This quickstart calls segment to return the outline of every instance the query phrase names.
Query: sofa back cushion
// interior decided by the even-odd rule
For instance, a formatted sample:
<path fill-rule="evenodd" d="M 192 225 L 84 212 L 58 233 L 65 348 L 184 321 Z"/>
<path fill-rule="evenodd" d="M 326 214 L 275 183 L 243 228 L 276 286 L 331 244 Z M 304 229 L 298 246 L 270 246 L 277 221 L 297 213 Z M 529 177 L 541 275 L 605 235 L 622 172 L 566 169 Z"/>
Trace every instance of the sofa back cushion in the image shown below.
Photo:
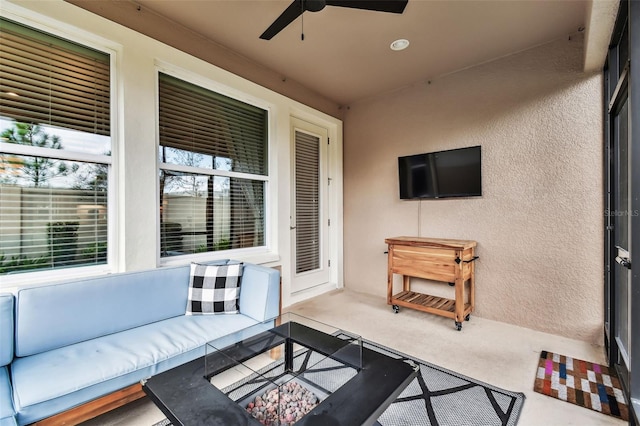
<path fill-rule="evenodd" d="M 127 273 L 120 273 L 92 279 L 20 289 L 17 296 L 15 348 L 16 356 L 28 356 L 61 347 L 184 314 L 186 304 L 190 270 L 189 266 L 182 266 Z"/>
<path fill-rule="evenodd" d="M 12 361 L 14 349 L 14 294 L 4 293 L 0 295 L 0 367 L 8 364 Z"/>
<path fill-rule="evenodd" d="M 276 318 L 280 313 L 280 274 L 279 270 L 254 264 L 245 263 L 244 264 L 239 306 L 241 313 L 261 322 Z"/>

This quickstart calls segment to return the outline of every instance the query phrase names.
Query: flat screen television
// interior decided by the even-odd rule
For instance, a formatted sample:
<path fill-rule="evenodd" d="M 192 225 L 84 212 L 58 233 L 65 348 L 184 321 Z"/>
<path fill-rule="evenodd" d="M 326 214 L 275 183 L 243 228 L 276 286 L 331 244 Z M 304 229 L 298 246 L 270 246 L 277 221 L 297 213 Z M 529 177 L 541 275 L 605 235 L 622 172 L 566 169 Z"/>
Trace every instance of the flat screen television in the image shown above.
<path fill-rule="evenodd" d="M 464 148 L 398 157 L 400 199 L 425 199 L 482 196 L 481 163 L 481 145 Z"/>

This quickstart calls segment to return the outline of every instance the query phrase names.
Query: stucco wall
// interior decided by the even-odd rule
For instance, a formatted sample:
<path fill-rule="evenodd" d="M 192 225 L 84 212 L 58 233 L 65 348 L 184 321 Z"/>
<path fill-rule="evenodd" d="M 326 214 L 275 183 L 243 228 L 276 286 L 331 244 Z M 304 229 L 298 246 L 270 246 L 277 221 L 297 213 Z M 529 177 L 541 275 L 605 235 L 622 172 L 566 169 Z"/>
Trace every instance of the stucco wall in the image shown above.
<path fill-rule="evenodd" d="M 477 240 L 479 258 L 476 268 L 476 315 L 595 343 L 602 342 L 603 293 L 602 252 L 603 243 L 601 75 L 581 73 L 583 41 L 582 36 L 574 36 L 411 87 L 351 106 L 345 117 L 344 177 L 345 181 L 345 286 L 353 290 L 386 296 L 386 237 L 409 235 Z M 483 196 L 478 198 L 416 201 L 400 201 L 398 193 L 397 156 L 470 146 L 482 145 Z M 419 282 L 418 289 L 441 293 L 451 291 L 447 285 Z"/>

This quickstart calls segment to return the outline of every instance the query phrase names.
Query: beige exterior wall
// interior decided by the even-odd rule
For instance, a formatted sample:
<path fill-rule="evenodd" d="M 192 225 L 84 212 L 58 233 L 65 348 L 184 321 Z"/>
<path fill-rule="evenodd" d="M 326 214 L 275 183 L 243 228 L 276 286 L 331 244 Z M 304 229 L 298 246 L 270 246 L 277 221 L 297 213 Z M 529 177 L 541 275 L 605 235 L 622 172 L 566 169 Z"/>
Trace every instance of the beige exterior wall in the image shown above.
<path fill-rule="evenodd" d="M 603 312 L 602 89 L 602 75 L 581 73 L 583 38 L 578 36 L 558 41 L 350 106 L 345 118 L 344 182 L 345 230 L 345 288 L 381 296 L 380 303 L 386 303 L 386 237 L 406 235 L 477 240 L 479 257 L 476 268 L 476 315 L 594 343 L 602 343 Z M 397 156 L 477 145 L 482 145 L 483 196 L 479 198 L 413 201 L 399 200 Z M 440 293 L 452 291 L 447 285 L 422 282 L 416 288 Z"/>

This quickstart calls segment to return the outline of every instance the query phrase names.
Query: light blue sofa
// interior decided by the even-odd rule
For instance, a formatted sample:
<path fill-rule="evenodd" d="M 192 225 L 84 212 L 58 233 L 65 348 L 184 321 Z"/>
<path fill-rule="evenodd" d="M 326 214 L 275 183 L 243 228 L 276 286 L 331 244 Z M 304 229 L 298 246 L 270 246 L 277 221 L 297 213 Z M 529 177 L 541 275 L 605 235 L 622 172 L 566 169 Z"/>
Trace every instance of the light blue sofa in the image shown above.
<path fill-rule="evenodd" d="M 7 418 L 6 425 L 12 425 L 14 409 L 17 425 L 25 425 L 56 414 L 139 382 L 143 379 L 204 355 L 206 342 L 254 324 L 274 318 L 279 314 L 279 272 L 275 269 L 244 263 L 238 314 L 205 315 L 185 316 L 190 272 L 189 266 L 116 274 L 103 277 L 52 285 L 20 289 L 15 297 L 15 341 L 1 341 L 2 354 L 1 361 L 6 362 L 6 344 L 12 344 L 14 351 L 10 366 L 10 373 L 13 407 L 2 402 L 2 416 Z M 2 392 L 6 392 L 6 367 L 0 377 Z"/>

